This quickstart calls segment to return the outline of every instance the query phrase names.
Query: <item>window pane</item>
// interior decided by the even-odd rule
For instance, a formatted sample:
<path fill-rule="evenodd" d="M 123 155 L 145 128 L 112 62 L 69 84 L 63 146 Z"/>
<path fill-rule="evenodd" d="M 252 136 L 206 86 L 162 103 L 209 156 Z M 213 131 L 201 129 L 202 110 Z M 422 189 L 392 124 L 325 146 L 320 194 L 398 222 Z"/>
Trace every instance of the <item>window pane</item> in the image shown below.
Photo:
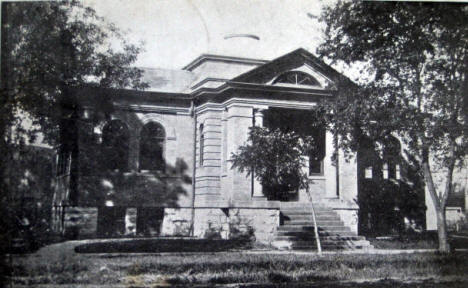
<path fill-rule="evenodd" d="M 151 122 L 147 124 L 142 128 L 140 142 L 140 170 L 161 171 L 165 171 L 164 150 L 164 145 L 165 133 L 163 128 L 160 124 Z"/>
<path fill-rule="evenodd" d="M 126 171 L 128 167 L 129 133 L 126 124 L 121 121 L 117 120 L 111 120 L 103 129 L 103 152 L 105 156 L 106 162 L 106 168 L 110 170 L 115 170 Z"/>

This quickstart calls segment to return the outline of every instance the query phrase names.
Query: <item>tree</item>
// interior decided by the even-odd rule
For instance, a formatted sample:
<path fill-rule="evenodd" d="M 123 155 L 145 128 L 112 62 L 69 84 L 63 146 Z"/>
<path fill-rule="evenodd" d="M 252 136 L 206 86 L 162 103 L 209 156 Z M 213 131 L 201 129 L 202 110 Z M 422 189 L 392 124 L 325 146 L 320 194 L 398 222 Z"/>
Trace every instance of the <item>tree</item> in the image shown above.
<path fill-rule="evenodd" d="M 305 188 L 310 198 L 309 187 L 309 181 L 306 169 L 308 165 L 305 156 L 311 155 L 316 146 L 313 137 L 298 134 L 293 131 L 286 132 L 279 129 L 271 130 L 268 128 L 255 126 L 250 128 L 249 135 L 247 143 L 239 148 L 237 153 L 231 154 L 232 167 L 241 172 L 247 172 L 247 176 L 252 175 L 262 184 L 266 196 L 270 199 L 287 199 L 289 192 Z M 312 206 L 314 228 L 318 251 L 321 253 L 320 238 L 319 240 L 318 229 L 315 219 L 315 212 Z"/>
<path fill-rule="evenodd" d="M 466 132 L 467 102 L 464 102 L 468 89 L 467 71 L 468 67 L 468 26 L 466 22 L 468 15 L 468 6 L 442 3 L 363 2 L 359 1 L 345 2 L 339 1 L 336 5 L 324 8 L 321 19 L 326 25 L 324 40 L 317 52 L 332 63 L 340 62 L 348 65 L 359 64 L 361 88 L 354 87 L 339 95 L 334 102 L 324 103 L 324 107 L 330 112 L 328 119 L 334 130 L 341 137 L 340 146 L 347 151 L 357 151 L 360 139 L 364 135 L 376 141 L 392 134 L 397 135 L 403 142 L 405 147 L 417 160 L 436 211 L 439 243 L 439 251 L 449 252 L 445 219 L 445 208 L 447 199 L 453 188 L 453 171 L 457 165 L 463 166 L 466 160 L 467 145 Z M 436 170 L 445 172 L 445 187 L 437 187 L 433 179 L 433 174 Z"/>
<path fill-rule="evenodd" d="M 38 2 L 16 2 L 2 3 L 2 25 L 0 121 L 0 149 L 4 160 L 12 159 L 16 150 L 35 138 L 39 131 L 49 145 L 54 146 L 60 143 L 59 127 L 78 118 L 82 112 L 82 108 L 75 92 L 85 87 L 110 88 L 126 88 L 143 89 L 148 85 L 141 81 L 142 70 L 129 66 L 136 60 L 141 48 L 125 42 L 124 35 L 113 25 L 107 23 L 90 8 L 82 6 L 78 1 L 42 1 Z M 13 172 L 10 161 L 0 161 L 0 188 L 2 192 L 1 207 L 4 212 L 9 205 L 9 194 L 17 190 L 8 176 Z M 103 115 L 112 110 L 112 106 L 106 95 L 97 95 L 93 106 L 100 112 L 95 114 Z M 22 125 L 28 117 L 32 125 Z"/>
<path fill-rule="evenodd" d="M 299 189 L 304 189 L 308 187 L 308 175 L 305 169 L 307 164 L 304 155 L 308 155 L 312 145 L 309 144 L 313 141 L 309 136 L 305 142 L 297 133 L 291 132 L 286 133 L 278 129 L 272 130 L 265 127 L 250 127 L 248 143 L 240 147 L 237 153 L 232 153 L 232 166 L 242 172 L 246 171 L 248 175 L 253 174 L 258 181 L 263 185 L 265 195 L 269 198 L 277 200 L 287 198 L 290 191 L 296 191 Z"/>

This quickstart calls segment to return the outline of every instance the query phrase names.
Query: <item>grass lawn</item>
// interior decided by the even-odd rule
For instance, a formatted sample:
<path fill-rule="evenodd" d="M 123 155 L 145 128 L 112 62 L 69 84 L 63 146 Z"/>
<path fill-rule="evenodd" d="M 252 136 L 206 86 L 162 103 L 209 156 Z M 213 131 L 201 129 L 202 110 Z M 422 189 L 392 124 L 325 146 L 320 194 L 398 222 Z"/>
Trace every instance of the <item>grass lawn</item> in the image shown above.
<path fill-rule="evenodd" d="M 325 282 L 373 280 L 392 279 L 400 283 L 412 280 L 426 280 L 433 284 L 440 281 L 462 284 L 457 287 L 467 287 L 468 253 L 460 252 L 447 256 L 430 253 L 381 255 L 377 254 L 327 254 L 320 256 L 313 254 L 305 254 L 243 253 L 239 252 L 180 255 L 115 255 L 77 254 L 73 250 L 76 243 L 68 242 L 46 247 L 35 254 L 13 257 L 9 273 L 9 281 L 15 285 L 64 284 L 126 285 L 133 286 L 176 285 L 201 284 L 205 285 L 233 283 L 256 283 Z"/>

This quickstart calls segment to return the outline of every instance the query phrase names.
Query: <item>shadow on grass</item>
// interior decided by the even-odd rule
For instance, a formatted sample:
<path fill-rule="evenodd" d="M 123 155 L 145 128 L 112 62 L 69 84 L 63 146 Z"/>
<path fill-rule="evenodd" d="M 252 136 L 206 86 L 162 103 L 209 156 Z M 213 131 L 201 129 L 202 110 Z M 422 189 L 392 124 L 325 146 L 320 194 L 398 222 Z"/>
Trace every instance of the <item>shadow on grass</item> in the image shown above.
<path fill-rule="evenodd" d="M 207 239 L 132 239 L 128 240 L 111 240 L 103 242 L 83 244 L 75 247 L 75 252 L 80 253 L 148 253 L 171 252 L 219 252 L 245 248 L 248 241 L 242 240 Z"/>

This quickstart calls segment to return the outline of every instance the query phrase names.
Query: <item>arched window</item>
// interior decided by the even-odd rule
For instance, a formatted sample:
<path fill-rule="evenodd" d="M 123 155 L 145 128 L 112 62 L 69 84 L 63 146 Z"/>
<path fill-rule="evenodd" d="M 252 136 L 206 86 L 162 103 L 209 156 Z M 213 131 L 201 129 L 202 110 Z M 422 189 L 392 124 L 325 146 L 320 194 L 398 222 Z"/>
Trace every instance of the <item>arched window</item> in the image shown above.
<path fill-rule="evenodd" d="M 140 158 L 139 165 L 140 171 L 164 171 L 165 169 L 164 150 L 165 132 L 163 127 L 159 124 L 154 122 L 150 122 L 144 126 L 141 131 L 140 138 Z"/>
<path fill-rule="evenodd" d="M 281 83 L 299 85 L 316 86 L 320 86 L 320 83 L 312 76 L 304 72 L 298 71 L 290 71 L 282 74 L 276 78 L 273 82 L 273 84 Z"/>
<path fill-rule="evenodd" d="M 128 171 L 128 161 L 129 139 L 129 132 L 126 124 L 119 120 L 112 120 L 106 124 L 103 128 L 102 135 L 102 140 L 105 163 L 105 167 L 110 170 Z"/>

